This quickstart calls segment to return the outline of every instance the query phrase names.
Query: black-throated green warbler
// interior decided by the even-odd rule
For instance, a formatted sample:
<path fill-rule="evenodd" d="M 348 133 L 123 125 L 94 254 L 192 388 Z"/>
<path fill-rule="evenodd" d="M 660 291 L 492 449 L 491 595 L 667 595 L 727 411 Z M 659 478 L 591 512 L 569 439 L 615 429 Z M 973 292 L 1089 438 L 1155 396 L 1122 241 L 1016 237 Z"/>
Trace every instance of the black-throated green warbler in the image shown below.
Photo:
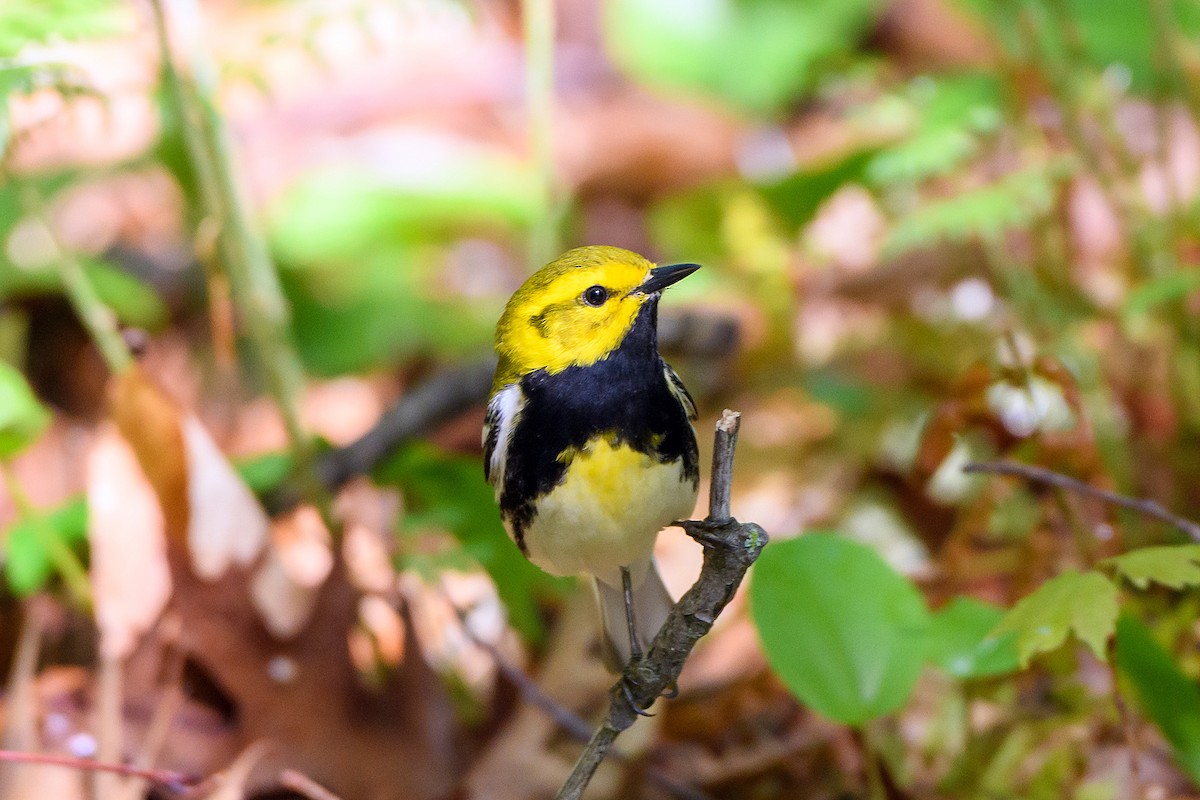
<path fill-rule="evenodd" d="M 593 577 L 601 615 L 605 661 L 617 670 L 647 647 L 663 623 L 672 604 L 651 555 L 658 530 L 692 513 L 698 491 L 698 456 L 694 431 L 695 405 L 682 383 L 657 352 L 657 307 L 662 290 L 698 269 L 696 264 L 657 266 L 635 253 L 615 247 L 591 246 L 570 250 L 532 275 L 511 297 L 497 325 L 495 345 L 499 357 L 484 427 L 485 474 L 495 490 L 505 527 L 527 558 L 544 570 L 555 575 L 587 574 Z"/>

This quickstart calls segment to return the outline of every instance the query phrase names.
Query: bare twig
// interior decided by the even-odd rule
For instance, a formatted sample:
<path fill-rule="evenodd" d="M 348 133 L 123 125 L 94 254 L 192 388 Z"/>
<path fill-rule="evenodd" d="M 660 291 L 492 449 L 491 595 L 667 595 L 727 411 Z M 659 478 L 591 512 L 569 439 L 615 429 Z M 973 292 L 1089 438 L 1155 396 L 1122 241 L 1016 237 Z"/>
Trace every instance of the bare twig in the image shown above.
<path fill-rule="evenodd" d="M 61 243 L 49 217 L 44 198 L 31 186 L 25 186 L 18 195 L 22 208 L 43 230 L 58 273 L 63 283 L 64 292 L 77 316 L 88 332 L 110 371 L 114 373 L 123 372 L 132 365 L 133 359 L 120 334 L 116 316 L 112 310 L 100 297 L 79 260 Z"/>
<path fill-rule="evenodd" d="M 1019 477 L 1036 484 L 1042 484 L 1096 498 L 1120 507 L 1135 511 L 1174 526 L 1196 541 L 1200 541 L 1200 524 L 1171 512 L 1154 500 L 1129 497 L 1096 487 L 1078 479 L 1041 467 L 1008 461 L 992 462 L 973 462 L 964 466 L 963 471 L 967 473 L 988 473 Z"/>
<path fill-rule="evenodd" d="M 121 764 L 109 763 L 80 758 L 42 753 L 21 752 L 8 750 L 0 750 L 0 762 L 34 765 L 55 766 L 87 772 L 101 772 L 142 779 L 179 791 L 189 788 L 197 783 L 195 779 L 185 774 L 168 770 L 139 768 Z"/>
<path fill-rule="evenodd" d="M 610 690 L 610 708 L 601 725 L 596 729 L 567 780 L 557 795 L 558 800 L 579 800 L 600 763 L 605 759 L 618 735 L 637 721 L 639 709 L 648 707 L 675 683 L 688 656 L 698 640 L 709 631 L 767 542 L 767 532 L 753 523 L 739 523 L 729 516 L 733 457 L 740 417 L 736 412 L 725 411 L 716 427 L 709 517 L 702 521 L 687 521 L 679 523 L 687 533 L 704 546 L 704 561 L 698 580 L 673 608 L 645 657 L 628 665 L 619 681 Z"/>

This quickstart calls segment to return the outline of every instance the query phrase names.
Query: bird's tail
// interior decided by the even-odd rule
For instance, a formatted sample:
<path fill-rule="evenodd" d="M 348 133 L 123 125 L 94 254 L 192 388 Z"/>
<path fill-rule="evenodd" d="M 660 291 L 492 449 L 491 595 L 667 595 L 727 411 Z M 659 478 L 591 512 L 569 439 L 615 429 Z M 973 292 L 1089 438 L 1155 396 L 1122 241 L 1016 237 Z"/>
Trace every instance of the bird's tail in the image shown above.
<path fill-rule="evenodd" d="M 604 662 L 611 671 L 619 673 L 630 660 L 631 652 L 623 589 L 621 585 L 614 586 L 597 578 L 593 578 L 602 627 L 601 643 Z M 643 578 L 633 589 L 632 598 L 638 639 L 643 653 L 647 652 L 655 636 L 665 622 L 674 601 L 663 583 L 653 558 Z"/>

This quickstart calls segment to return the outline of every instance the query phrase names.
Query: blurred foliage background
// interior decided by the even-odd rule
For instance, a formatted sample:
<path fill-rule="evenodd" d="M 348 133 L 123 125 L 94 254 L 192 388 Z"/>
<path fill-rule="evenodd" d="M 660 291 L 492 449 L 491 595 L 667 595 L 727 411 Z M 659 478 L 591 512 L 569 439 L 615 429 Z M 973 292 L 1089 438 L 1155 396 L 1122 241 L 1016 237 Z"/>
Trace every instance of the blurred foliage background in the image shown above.
<path fill-rule="evenodd" d="M 705 267 L 663 303 L 663 349 L 700 403 L 702 449 L 723 406 L 744 413 L 733 513 L 767 528 L 773 539 L 741 595 L 687 665 L 678 700 L 663 703 L 597 776 L 589 797 L 1164 798 L 1200 796 L 1200 544 L 1200 342 L 1200 3 L 1189 0 L 225 0 L 5 0 L 0 10 L 0 454 L 6 481 L 0 622 L 5 749 L 170 769 L 157 781 L 27 765 L 0 766 L 3 797 L 176 797 L 183 782 L 221 774 L 214 797 L 315 797 L 312 781 L 348 798 L 552 797 L 579 747 L 530 694 L 532 679 L 558 709 L 596 717 L 612 680 L 597 666 L 588 597 L 530 567 L 504 535 L 481 468 L 478 439 L 493 324 L 509 294 L 539 265 L 567 246 L 604 243 Z M 657 551 L 669 586 L 682 593 L 699 568 L 698 546 L 668 530 Z"/>

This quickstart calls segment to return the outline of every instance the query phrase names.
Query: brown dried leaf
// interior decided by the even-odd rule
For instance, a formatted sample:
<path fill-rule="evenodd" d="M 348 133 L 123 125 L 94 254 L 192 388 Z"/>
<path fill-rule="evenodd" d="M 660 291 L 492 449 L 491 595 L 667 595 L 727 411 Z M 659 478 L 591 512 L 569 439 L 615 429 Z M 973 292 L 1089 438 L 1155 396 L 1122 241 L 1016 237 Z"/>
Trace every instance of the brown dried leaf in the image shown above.
<path fill-rule="evenodd" d="M 246 566 L 260 553 L 266 540 L 269 522 L 258 501 L 230 465 L 199 421 L 194 416 L 188 415 L 180 420 L 186 461 L 188 503 L 191 509 L 187 537 L 193 567 L 197 575 L 206 580 L 216 580 L 233 565 Z"/>
<path fill-rule="evenodd" d="M 302 630 L 311 616 L 319 589 L 331 572 L 333 565 L 330 534 L 317 510 L 312 505 L 305 505 L 271 522 L 271 539 L 264 559 L 251 581 L 251 598 L 269 632 L 278 639 L 292 638 Z"/>
<path fill-rule="evenodd" d="M 145 374 L 141 369 L 136 367 L 114 377 L 110 389 L 112 417 L 124 438 L 132 448 L 143 472 L 159 499 L 168 537 L 182 541 L 188 528 L 188 502 L 186 464 L 178 409 Z"/>
<path fill-rule="evenodd" d="M 170 596 L 171 582 L 166 559 L 165 522 L 159 499 L 134 450 L 113 425 L 103 425 L 86 458 L 88 519 L 92 581 L 96 619 L 100 630 L 102 654 L 112 658 L 121 658 L 129 654 L 139 638 L 157 619 Z"/>

